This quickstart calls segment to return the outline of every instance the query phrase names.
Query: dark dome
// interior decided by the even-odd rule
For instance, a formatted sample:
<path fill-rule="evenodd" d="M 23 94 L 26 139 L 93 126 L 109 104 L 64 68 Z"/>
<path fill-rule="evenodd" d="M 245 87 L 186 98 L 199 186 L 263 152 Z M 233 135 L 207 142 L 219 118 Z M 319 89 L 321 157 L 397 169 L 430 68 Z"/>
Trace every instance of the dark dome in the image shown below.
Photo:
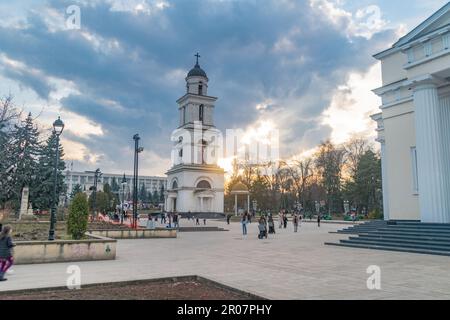
<path fill-rule="evenodd" d="M 202 69 L 201 68 L 198 64 L 196 64 L 193 69 L 190 70 L 187 76 L 187 77 L 191 77 L 198 76 L 207 78 L 206 72 Z"/>

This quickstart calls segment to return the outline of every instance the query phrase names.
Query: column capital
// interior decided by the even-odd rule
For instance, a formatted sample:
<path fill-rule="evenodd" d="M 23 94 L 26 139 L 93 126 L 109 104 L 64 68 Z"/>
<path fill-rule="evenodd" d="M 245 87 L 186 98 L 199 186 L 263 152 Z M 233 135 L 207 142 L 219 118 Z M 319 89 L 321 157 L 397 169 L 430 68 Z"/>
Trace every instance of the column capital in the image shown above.
<path fill-rule="evenodd" d="M 414 91 L 415 92 L 420 90 L 431 89 L 436 89 L 440 86 L 447 84 L 448 84 L 448 81 L 444 79 L 434 75 L 430 74 L 426 74 L 414 78 L 409 80 L 409 85 Z"/>

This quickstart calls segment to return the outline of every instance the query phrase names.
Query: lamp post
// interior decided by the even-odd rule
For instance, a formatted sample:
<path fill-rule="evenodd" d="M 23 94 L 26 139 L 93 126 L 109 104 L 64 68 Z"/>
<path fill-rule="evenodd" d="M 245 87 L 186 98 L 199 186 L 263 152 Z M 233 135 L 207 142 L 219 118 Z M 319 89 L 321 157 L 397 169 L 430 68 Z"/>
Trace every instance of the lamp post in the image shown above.
<path fill-rule="evenodd" d="M 51 241 L 55 240 L 55 235 L 56 213 L 57 191 L 57 172 L 59 161 L 59 137 L 62 133 L 64 129 L 64 124 L 62 120 L 58 116 L 58 118 L 53 124 L 53 134 L 55 135 L 56 139 L 55 163 L 54 172 L 54 185 L 52 205 L 51 211 L 50 228 L 49 233 L 48 240 Z"/>
<path fill-rule="evenodd" d="M 123 224 L 124 210 L 125 193 L 126 191 L 127 181 L 124 172 L 123 178 L 121 182 L 122 192 L 121 210 L 121 224 Z"/>
<path fill-rule="evenodd" d="M 137 212 L 138 190 L 138 154 L 142 152 L 143 148 L 139 146 L 139 142 L 140 138 L 138 133 L 133 136 L 133 140 L 135 141 L 134 163 L 134 172 L 133 179 L 134 177 L 133 186 L 133 223 L 132 227 L 136 229 L 137 229 Z"/>

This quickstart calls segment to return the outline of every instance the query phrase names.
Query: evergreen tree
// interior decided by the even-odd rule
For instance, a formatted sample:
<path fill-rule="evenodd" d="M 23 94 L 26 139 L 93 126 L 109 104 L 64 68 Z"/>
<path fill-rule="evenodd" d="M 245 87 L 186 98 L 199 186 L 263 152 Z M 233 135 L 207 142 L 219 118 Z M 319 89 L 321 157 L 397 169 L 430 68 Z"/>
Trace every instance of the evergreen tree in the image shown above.
<path fill-rule="evenodd" d="M 54 183 L 54 174 L 56 151 L 57 137 L 53 132 L 44 145 L 40 148 L 38 165 L 37 170 L 36 177 L 30 186 L 30 201 L 33 205 L 33 207 L 41 210 L 50 209 L 53 203 Z M 63 172 L 66 167 L 63 159 L 64 155 L 63 145 L 59 144 L 59 152 L 57 172 L 57 193 L 56 200 L 58 205 L 60 196 L 65 194 L 67 188 L 64 182 Z"/>
<path fill-rule="evenodd" d="M 69 216 L 67 225 L 68 233 L 71 234 L 72 238 L 76 240 L 82 238 L 84 234 L 87 230 L 89 213 L 88 212 L 88 205 L 85 193 L 77 193 L 74 198 L 69 208 Z"/>
<path fill-rule="evenodd" d="M 143 202 L 147 202 L 148 198 L 147 200 L 147 192 L 145 186 L 145 185 L 146 184 L 142 183 L 139 193 L 138 200 L 139 200 Z"/>
<path fill-rule="evenodd" d="M 107 193 L 101 191 L 97 191 L 96 193 L 96 197 L 95 210 L 98 212 L 105 213 L 109 210 L 110 204 L 110 200 Z M 93 193 L 92 192 L 88 199 L 89 205 L 89 207 L 93 212 L 94 210 Z"/>
<path fill-rule="evenodd" d="M 38 160 L 41 150 L 41 146 L 38 139 L 39 137 L 39 133 L 37 128 L 33 123 L 33 119 L 30 112 L 26 119 L 18 125 L 16 125 L 10 146 L 9 158 L 12 163 L 10 179 L 12 186 L 12 194 L 11 195 L 14 207 L 18 208 L 21 197 L 22 189 L 27 186 L 32 186 L 38 174 Z"/>
<path fill-rule="evenodd" d="M 111 191 L 114 193 L 118 193 L 120 191 L 120 187 L 115 177 L 113 177 L 111 183 Z"/>
<path fill-rule="evenodd" d="M 114 210 L 115 206 L 120 202 L 116 194 L 112 191 L 112 187 L 108 184 L 104 184 L 103 188 L 103 192 L 107 195 L 109 204 L 108 206 L 108 210 Z"/>
<path fill-rule="evenodd" d="M 70 196 L 70 199 L 73 199 L 76 194 L 84 192 L 82 190 L 82 188 L 80 184 L 76 184 L 73 188 Z"/>
<path fill-rule="evenodd" d="M 165 199 L 164 194 L 164 186 L 162 185 L 160 190 L 159 201 L 160 202 L 164 203 Z"/>
<path fill-rule="evenodd" d="M 147 195 L 147 199 L 148 203 L 152 203 L 153 205 L 153 199 L 152 192 L 150 191 L 148 191 Z"/>
<path fill-rule="evenodd" d="M 157 190 L 156 189 L 153 191 L 153 195 L 152 197 L 153 203 L 154 205 L 158 205 L 159 201 L 159 197 L 160 198 Z"/>

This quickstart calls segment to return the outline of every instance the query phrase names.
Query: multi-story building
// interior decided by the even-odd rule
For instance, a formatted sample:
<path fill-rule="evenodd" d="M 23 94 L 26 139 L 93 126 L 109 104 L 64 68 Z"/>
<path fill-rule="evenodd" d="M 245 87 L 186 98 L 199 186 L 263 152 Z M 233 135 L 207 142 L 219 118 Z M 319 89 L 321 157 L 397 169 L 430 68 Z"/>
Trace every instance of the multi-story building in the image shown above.
<path fill-rule="evenodd" d="M 80 185 L 82 190 L 89 193 L 89 189 L 94 186 L 95 172 L 83 172 L 67 170 L 64 174 L 65 176 L 65 182 L 67 186 L 67 194 L 70 195 L 74 187 L 78 184 Z M 166 177 L 148 176 L 138 176 L 138 185 L 140 189 L 143 183 L 148 193 L 149 192 L 153 193 L 155 191 L 160 192 L 162 188 L 166 191 Z M 123 178 L 123 174 L 118 174 L 102 173 L 97 182 L 97 191 L 103 191 L 104 184 L 112 185 L 114 178 L 120 187 Z M 132 188 L 134 179 L 132 175 L 125 175 L 127 182 L 127 193 L 133 192 Z"/>
<path fill-rule="evenodd" d="M 450 2 L 388 49 L 374 56 L 381 61 L 383 86 L 373 91 L 382 98 L 381 113 L 371 116 L 378 124 L 378 140 L 381 144 L 383 181 L 384 212 L 387 219 L 400 220 L 418 220 L 431 223 L 450 223 Z"/>

